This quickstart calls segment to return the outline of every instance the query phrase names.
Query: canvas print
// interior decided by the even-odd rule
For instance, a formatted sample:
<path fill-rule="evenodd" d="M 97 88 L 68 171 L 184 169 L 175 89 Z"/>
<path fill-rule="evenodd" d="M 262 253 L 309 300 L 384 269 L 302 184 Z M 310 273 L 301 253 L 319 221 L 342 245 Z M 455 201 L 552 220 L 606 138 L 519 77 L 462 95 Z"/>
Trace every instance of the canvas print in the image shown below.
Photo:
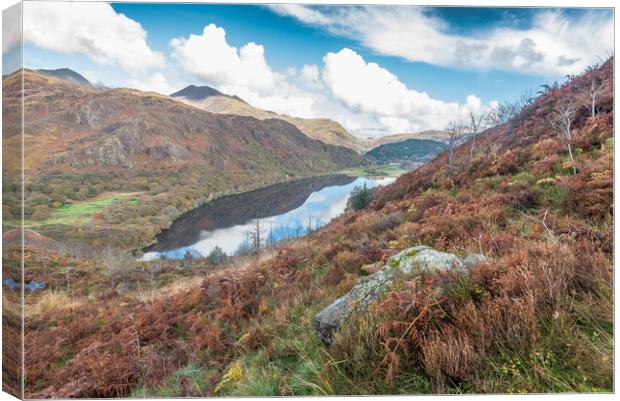
<path fill-rule="evenodd" d="M 354 5 L 25 1 L 3 10 L 2 89 L 2 390 L 18 398 L 86 398 L 555 393 L 613 393 L 613 314 L 614 8 L 491 7 L 402 5 Z"/>

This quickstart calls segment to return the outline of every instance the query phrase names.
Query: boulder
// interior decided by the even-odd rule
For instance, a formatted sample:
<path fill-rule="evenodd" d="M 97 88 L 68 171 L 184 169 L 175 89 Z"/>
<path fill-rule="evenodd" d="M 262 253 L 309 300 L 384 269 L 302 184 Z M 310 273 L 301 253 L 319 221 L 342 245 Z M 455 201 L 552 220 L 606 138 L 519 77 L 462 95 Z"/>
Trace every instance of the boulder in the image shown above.
<path fill-rule="evenodd" d="M 347 320 L 354 311 L 365 311 L 373 300 L 390 287 L 398 276 L 404 276 L 419 275 L 441 269 L 452 269 L 464 272 L 484 259 L 484 255 L 476 254 L 469 254 L 462 258 L 454 254 L 438 251 L 426 246 L 416 246 L 402 251 L 388 259 L 387 264 L 374 273 L 360 278 L 357 284 L 345 295 L 332 303 L 315 316 L 315 327 L 320 338 L 327 343 L 331 343 L 334 334 L 343 322 Z"/>

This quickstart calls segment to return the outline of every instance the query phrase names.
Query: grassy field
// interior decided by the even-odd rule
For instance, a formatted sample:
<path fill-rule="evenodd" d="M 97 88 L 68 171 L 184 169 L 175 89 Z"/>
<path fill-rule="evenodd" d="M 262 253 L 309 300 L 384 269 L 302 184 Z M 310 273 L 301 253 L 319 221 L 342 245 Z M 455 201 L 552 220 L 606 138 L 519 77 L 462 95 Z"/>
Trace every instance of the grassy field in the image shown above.
<path fill-rule="evenodd" d="M 26 221 L 26 226 L 38 226 L 42 227 L 52 225 L 82 225 L 91 221 L 94 215 L 115 202 L 120 201 L 124 201 L 130 204 L 139 204 L 137 193 L 105 193 L 89 201 L 77 202 L 63 206 L 57 209 L 53 210 L 48 218 L 40 222 L 28 224 Z"/>
<path fill-rule="evenodd" d="M 377 166 L 364 167 L 362 166 L 343 170 L 342 173 L 347 175 L 359 177 L 378 176 L 382 176 L 397 177 L 403 174 L 408 172 L 408 170 L 403 168 L 400 163 L 391 163 L 387 165 Z"/>

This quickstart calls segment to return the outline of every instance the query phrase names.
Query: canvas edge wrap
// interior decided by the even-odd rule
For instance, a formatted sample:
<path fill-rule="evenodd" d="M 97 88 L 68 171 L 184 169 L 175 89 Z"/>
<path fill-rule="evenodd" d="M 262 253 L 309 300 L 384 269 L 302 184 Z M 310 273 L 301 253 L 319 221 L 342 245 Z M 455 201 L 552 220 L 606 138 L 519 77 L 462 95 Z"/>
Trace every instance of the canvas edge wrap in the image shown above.
<path fill-rule="evenodd" d="M 24 179 L 23 128 L 24 122 L 23 101 L 23 4 L 20 2 L 4 10 L 2 14 L 3 22 L 3 79 L 14 79 L 13 89 L 2 93 L 2 103 L 3 125 L 2 129 L 3 175 L 3 199 L 10 193 L 18 206 L 12 209 L 3 203 L 3 234 L 2 249 L 3 253 L 2 274 L 3 283 L 2 332 L 2 390 L 18 398 L 24 398 L 24 277 L 24 220 L 23 207 Z M 9 218 L 13 222 L 7 227 Z"/>

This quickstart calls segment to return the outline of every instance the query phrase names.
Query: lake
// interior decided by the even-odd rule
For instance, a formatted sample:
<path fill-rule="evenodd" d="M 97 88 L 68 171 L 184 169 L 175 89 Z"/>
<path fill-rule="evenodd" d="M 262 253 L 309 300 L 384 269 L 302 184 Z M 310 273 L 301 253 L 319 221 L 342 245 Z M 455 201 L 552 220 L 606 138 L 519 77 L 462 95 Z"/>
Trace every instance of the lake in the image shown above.
<path fill-rule="evenodd" d="M 359 178 L 342 175 L 325 176 L 308 178 L 273 185 L 253 191 L 218 198 L 183 215 L 174 221 L 170 228 L 158 235 L 156 243 L 146 250 L 142 260 L 151 260 L 164 256 L 170 259 L 182 259 L 188 251 L 194 257 L 206 257 L 217 245 L 228 255 L 237 255 L 251 248 L 256 236 L 257 226 L 261 237 L 261 247 L 269 246 L 283 240 L 303 236 L 327 223 L 344 212 L 350 194 L 354 187 L 366 185 L 370 187 L 392 183 L 396 178 Z"/>

